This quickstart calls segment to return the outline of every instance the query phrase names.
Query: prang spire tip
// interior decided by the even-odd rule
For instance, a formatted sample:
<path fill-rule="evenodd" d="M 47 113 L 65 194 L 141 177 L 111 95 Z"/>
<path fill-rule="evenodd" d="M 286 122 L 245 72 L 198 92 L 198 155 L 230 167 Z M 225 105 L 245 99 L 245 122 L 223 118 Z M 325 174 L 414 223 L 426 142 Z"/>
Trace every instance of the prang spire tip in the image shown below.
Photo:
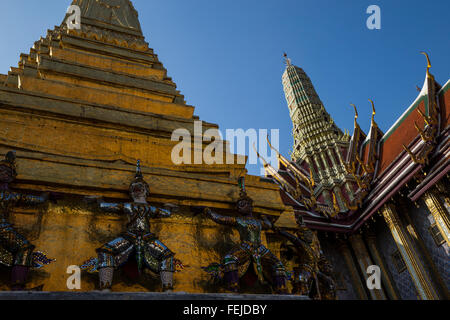
<path fill-rule="evenodd" d="M 291 65 L 291 59 L 289 59 L 287 53 L 284 53 L 284 57 L 286 65 L 289 66 Z"/>

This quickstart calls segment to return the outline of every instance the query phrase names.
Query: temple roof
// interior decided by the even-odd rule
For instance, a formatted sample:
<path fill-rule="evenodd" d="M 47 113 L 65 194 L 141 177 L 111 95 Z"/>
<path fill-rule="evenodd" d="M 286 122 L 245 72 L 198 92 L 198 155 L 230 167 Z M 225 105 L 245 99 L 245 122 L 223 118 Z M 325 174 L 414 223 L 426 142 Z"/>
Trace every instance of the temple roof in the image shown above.
<path fill-rule="evenodd" d="M 426 76 L 424 82 L 424 84 L 419 94 L 414 101 L 404 112 L 397 120 L 386 132 L 382 139 L 382 140 L 386 140 L 394 131 L 396 131 L 403 120 L 408 117 L 412 110 L 416 108 L 419 101 L 428 94 L 428 76 Z"/>
<path fill-rule="evenodd" d="M 332 203 L 324 204 L 320 195 L 312 202 L 305 202 L 305 196 L 300 197 L 281 195 L 287 205 L 292 205 L 295 212 L 303 215 L 306 226 L 316 229 L 337 232 L 354 232 L 359 228 L 387 201 L 400 192 L 407 193 L 411 201 L 415 201 L 432 185 L 450 171 L 450 144 L 449 140 L 450 126 L 450 80 L 442 88 L 430 72 L 431 66 L 428 55 L 424 53 L 427 58 L 428 65 L 424 84 L 418 96 L 385 134 L 380 130 L 375 121 L 375 107 L 371 100 L 373 109 L 372 120 L 369 133 L 365 135 L 356 121 L 358 114 L 355 106 L 355 127 L 346 158 L 347 171 L 353 176 L 359 187 L 350 198 L 343 196 L 347 212 L 329 216 L 328 211 L 333 212 Z M 286 176 L 284 170 L 278 171 L 291 186 L 282 188 L 279 192 L 286 193 L 290 190 L 296 190 L 298 181 L 293 181 Z M 292 198 L 298 203 L 306 204 L 307 210 L 293 203 Z M 318 184 L 315 189 L 316 194 L 322 190 Z M 287 167 L 279 166 L 283 169 Z"/>

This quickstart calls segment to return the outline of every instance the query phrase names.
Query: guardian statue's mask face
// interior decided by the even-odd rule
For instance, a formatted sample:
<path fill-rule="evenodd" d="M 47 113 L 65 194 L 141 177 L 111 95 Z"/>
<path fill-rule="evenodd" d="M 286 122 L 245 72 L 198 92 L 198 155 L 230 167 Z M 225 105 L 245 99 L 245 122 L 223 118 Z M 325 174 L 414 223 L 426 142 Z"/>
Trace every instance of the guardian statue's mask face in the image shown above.
<path fill-rule="evenodd" d="M 245 177 L 240 177 L 238 180 L 238 185 L 240 189 L 240 196 L 236 203 L 236 207 L 239 213 L 243 215 L 251 215 L 253 210 L 253 201 L 247 194 L 245 186 Z"/>
<path fill-rule="evenodd" d="M 137 163 L 135 179 L 133 181 L 130 185 L 129 190 L 130 197 L 136 202 L 143 201 L 147 200 L 146 199 L 150 194 L 150 189 L 148 185 L 143 178 L 143 176 L 140 165 L 140 161 L 138 159 Z"/>
<path fill-rule="evenodd" d="M 237 208 L 238 212 L 244 215 L 248 215 L 252 213 L 253 205 L 251 201 L 249 200 L 245 199 L 243 200 L 239 200 L 237 203 Z"/>
<path fill-rule="evenodd" d="M 12 165 L 15 165 L 16 155 L 14 151 L 11 151 L 7 153 L 5 157 L 5 160 Z"/>
<path fill-rule="evenodd" d="M 133 182 L 130 186 L 130 190 L 129 190 L 131 198 L 135 201 L 139 200 L 146 199 L 150 194 L 147 184 L 143 181 L 136 181 L 138 182 Z"/>

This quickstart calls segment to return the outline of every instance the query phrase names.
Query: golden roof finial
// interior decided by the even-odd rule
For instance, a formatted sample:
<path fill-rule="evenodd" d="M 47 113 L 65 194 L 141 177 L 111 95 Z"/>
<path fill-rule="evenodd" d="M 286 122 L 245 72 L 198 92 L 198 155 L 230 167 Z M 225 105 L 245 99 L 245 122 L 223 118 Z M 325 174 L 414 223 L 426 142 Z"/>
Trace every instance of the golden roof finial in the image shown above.
<path fill-rule="evenodd" d="M 355 121 L 354 119 L 355 123 L 355 127 L 359 126 L 357 124 L 358 115 L 359 117 L 358 112 L 356 106 L 353 104 L 349 104 L 354 107 L 355 113 Z"/>
<path fill-rule="evenodd" d="M 269 136 L 268 134 L 267 137 L 267 141 L 270 148 L 275 152 L 276 152 L 278 158 L 281 163 L 292 170 L 296 176 L 300 176 L 302 180 L 306 182 L 309 185 L 311 185 L 311 182 L 309 178 L 298 169 L 294 166 L 283 156 L 280 153 L 276 148 L 274 148 L 270 141 Z"/>
<path fill-rule="evenodd" d="M 268 165 L 267 161 L 260 155 L 256 148 L 255 143 L 253 143 L 253 148 L 258 158 L 260 158 L 263 162 L 264 167 L 265 169 Z"/>
<path fill-rule="evenodd" d="M 269 136 L 267 133 L 266 139 L 270 148 L 277 153 L 278 158 L 280 158 L 280 153 L 277 149 L 273 147 L 270 141 Z"/>
<path fill-rule="evenodd" d="M 375 122 L 374 120 L 376 113 L 376 111 L 374 105 L 374 103 L 370 98 L 369 101 L 371 103 L 372 107 L 372 126 Z"/>
<path fill-rule="evenodd" d="M 425 55 L 427 60 L 427 75 L 430 75 L 429 70 L 431 68 L 431 64 L 428 54 L 425 52 L 421 52 L 421 54 Z"/>
<path fill-rule="evenodd" d="M 420 159 L 417 157 L 415 155 L 410 149 L 403 144 L 403 146 L 404 150 L 408 153 L 411 158 L 412 161 L 417 164 L 426 164 L 427 160 L 426 158 L 420 158 Z"/>

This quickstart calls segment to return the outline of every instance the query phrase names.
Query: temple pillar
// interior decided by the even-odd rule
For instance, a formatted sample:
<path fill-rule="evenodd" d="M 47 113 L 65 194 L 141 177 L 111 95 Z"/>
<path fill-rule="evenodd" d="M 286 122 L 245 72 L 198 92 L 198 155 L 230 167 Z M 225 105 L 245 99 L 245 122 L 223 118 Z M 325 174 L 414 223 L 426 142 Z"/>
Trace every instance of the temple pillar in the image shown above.
<path fill-rule="evenodd" d="M 434 191 L 427 191 L 423 197 L 425 203 L 428 209 L 432 215 L 435 221 L 437 226 L 441 232 L 447 243 L 450 247 L 450 220 L 446 209 L 441 202 L 439 198 L 435 195 Z"/>
<path fill-rule="evenodd" d="M 343 156 L 342 157 L 341 152 L 337 144 L 335 144 L 335 151 L 339 159 L 339 162 L 343 172 L 347 172 L 346 169 L 345 165 L 344 164 L 345 162 Z"/>
<path fill-rule="evenodd" d="M 333 206 L 333 201 L 331 193 L 327 190 L 323 190 L 322 195 L 323 193 L 323 198 L 325 203 L 332 208 Z"/>
<path fill-rule="evenodd" d="M 365 238 L 370 252 L 374 260 L 375 264 L 379 266 L 381 271 L 381 275 L 382 281 L 386 290 L 387 296 L 392 300 L 399 300 L 400 298 L 395 288 L 394 283 L 389 275 L 388 270 L 384 261 L 378 249 L 376 242 L 376 234 L 368 234 Z"/>
<path fill-rule="evenodd" d="M 333 155 L 331 149 L 328 147 L 326 150 L 329 157 L 333 165 L 336 169 L 337 170 L 338 170 L 337 167 L 338 167 L 336 161 L 336 160 Z"/>
<path fill-rule="evenodd" d="M 345 183 L 345 187 L 350 199 L 351 202 L 355 197 L 354 194 L 354 192 L 351 187 L 350 183 L 348 181 L 346 182 Z"/>
<path fill-rule="evenodd" d="M 368 252 L 363 240 L 362 235 L 358 234 L 354 234 L 349 238 L 351 245 L 354 251 L 361 271 L 361 273 L 367 277 L 367 271 L 368 267 L 374 264 Z M 369 289 L 370 296 L 374 300 L 386 300 L 387 298 L 382 288 L 380 289 Z"/>
<path fill-rule="evenodd" d="M 321 165 L 319 157 L 316 155 L 314 155 L 313 158 L 315 163 L 318 170 L 318 175 L 320 180 L 322 181 L 324 178 L 324 173 L 322 169 L 322 165 Z"/>
<path fill-rule="evenodd" d="M 346 264 L 350 274 L 352 281 L 354 287 L 358 296 L 362 300 L 368 300 L 368 298 L 364 285 L 358 272 L 357 266 L 355 264 L 351 253 L 350 248 L 347 243 L 343 241 L 339 246 L 338 249 Z"/>
<path fill-rule="evenodd" d="M 317 162 L 321 171 L 323 180 L 325 180 L 329 177 L 328 172 L 326 169 L 326 165 L 322 158 L 321 154 L 317 154 L 316 158 L 316 162 Z"/>
<path fill-rule="evenodd" d="M 308 162 L 309 169 L 310 169 L 314 179 L 317 180 L 319 177 L 318 171 L 317 173 L 315 167 L 313 164 L 313 158 L 312 160 L 311 156 L 307 155 L 306 158 L 307 164 Z"/>
<path fill-rule="evenodd" d="M 400 253 L 406 265 L 410 275 L 416 288 L 419 299 L 426 300 L 434 300 L 439 298 L 436 292 L 421 260 L 406 229 L 403 224 L 398 215 L 393 204 L 384 204 L 381 210 L 383 216 L 391 232 Z"/>
<path fill-rule="evenodd" d="M 331 148 L 327 148 L 327 151 L 330 158 L 333 164 L 333 166 L 335 170 L 336 174 L 343 174 L 344 172 L 342 166 L 340 166 L 337 162 L 337 160 L 334 156 Z"/>
<path fill-rule="evenodd" d="M 421 251 L 422 255 L 425 259 L 426 265 L 428 267 L 429 275 L 433 278 L 435 286 L 437 292 L 440 292 L 441 296 L 446 299 L 450 299 L 448 290 L 432 258 L 428 249 L 419 233 L 418 233 L 412 220 L 408 213 L 407 204 L 406 202 L 401 202 L 402 208 L 404 211 L 405 222 L 408 224 L 406 228 L 417 248 Z"/>
<path fill-rule="evenodd" d="M 329 165 L 327 158 L 326 150 L 323 150 L 320 154 L 322 160 L 324 164 L 329 177 L 332 178 L 334 178 L 336 174 L 335 171 L 334 167 Z"/>
<path fill-rule="evenodd" d="M 346 206 L 343 199 L 344 199 L 344 197 L 341 191 L 340 187 L 336 186 L 333 190 L 336 196 L 336 199 L 338 203 L 339 207 L 345 211 L 346 210 Z"/>

